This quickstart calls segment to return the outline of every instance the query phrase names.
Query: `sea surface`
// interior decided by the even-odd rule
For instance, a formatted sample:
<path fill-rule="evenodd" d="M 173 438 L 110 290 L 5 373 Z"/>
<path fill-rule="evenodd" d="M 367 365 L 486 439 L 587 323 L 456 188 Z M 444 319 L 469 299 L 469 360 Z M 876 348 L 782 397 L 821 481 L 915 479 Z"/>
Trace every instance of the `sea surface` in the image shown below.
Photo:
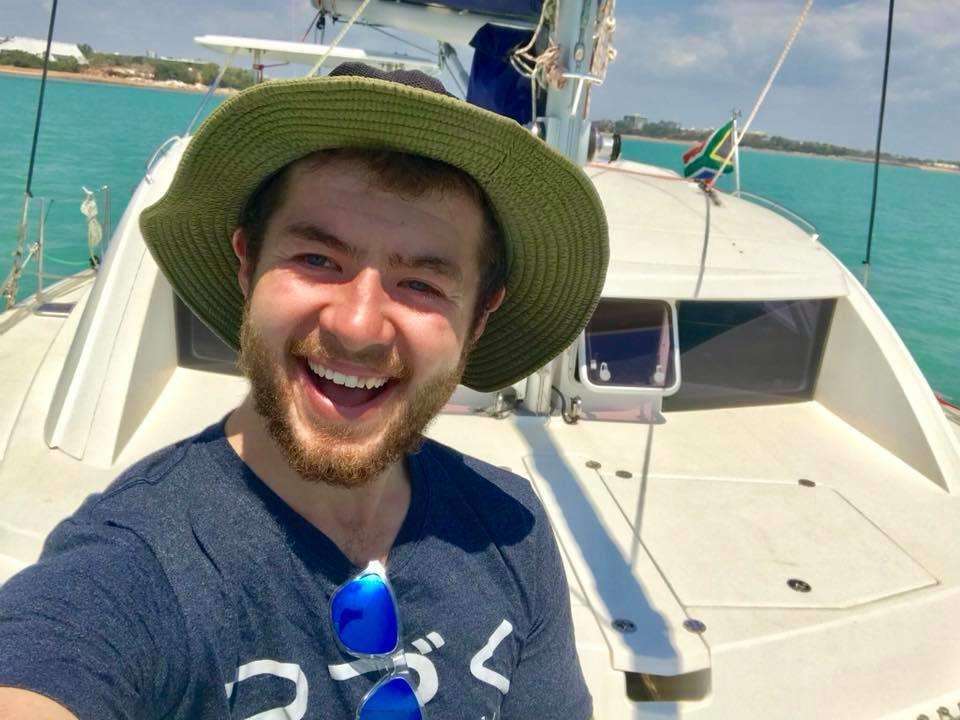
<path fill-rule="evenodd" d="M 88 265 L 86 221 L 79 209 L 84 196 L 81 188 L 111 187 L 112 222 L 115 227 L 154 150 L 167 138 L 184 132 L 201 101 L 201 94 L 56 80 L 48 83 L 32 188 L 34 196 L 53 199 L 46 218 L 46 272 L 68 274 Z M 960 278 L 960 175 L 881 165 L 878 207 L 868 288 L 905 341 L 934 389 L 953 400 L 960 400 L 960 321 L 958 313 Z M 862 279 L 873 171 L 870 164 L 827 158 L 743 150 L 741 154 L 742 189 L 769 198 L 807 219 L 818 229 L 826 246 Z M 37 78 L 0 75 L 0 266 L 0 276 L 6 277 L 12 261 L 27 172 L 39 85 Z M 683 144 L 629 139 L 624 144 L 624 157 L 680 171 Z M 19 296 L 35 291 L 34 265 L 25 272 Z M 213 97 L 206 113 L 223 99 Z M 31 217 L 31 230 L 36 232 L 36 212 Z"/>

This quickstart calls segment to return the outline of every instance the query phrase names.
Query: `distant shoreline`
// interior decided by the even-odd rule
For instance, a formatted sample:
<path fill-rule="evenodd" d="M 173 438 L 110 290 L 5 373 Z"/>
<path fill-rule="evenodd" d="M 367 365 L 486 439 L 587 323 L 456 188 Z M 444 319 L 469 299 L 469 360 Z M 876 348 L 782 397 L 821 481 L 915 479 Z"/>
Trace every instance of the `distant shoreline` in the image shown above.
<path fill-rule="evenodd" d="M 834 159 L 839 160 L 872 164 L 875 160 L 871 157 L 859 156 L 846 156 L 773 149 L 742 146 L 742 149 L 755 152 Z M 960 174 L 960 171 L 956 170 L 917 163 L 900 162 L 881 159 L 880 164 L 892 166 L 909 167 L 928 171 L 952 174 Z M 689 140 L 647 136 L 632 134 L 622 134 L 623 140 L 636 139 L 651 142 L 673 144 L 687 146 L 694 144 Z"/>
<path fill-rule="evenodd" d="M 128 78 L 81 72 L 76 73 L 63 71 L 49 70 L 47 77 L 76 82 L 106 84 L 194 93 L 205 93 L 210 89 L 203 85 L 189 85 L 175 81 L 161 81 L 147 80 L 140 78 Z M 42 69 L 0 65 L 0 74 L 34 77 L 42 77 Z M 216 94 L 224 95 L 233 94 L 235 90 L 224 88 L 218 88 Z"/>

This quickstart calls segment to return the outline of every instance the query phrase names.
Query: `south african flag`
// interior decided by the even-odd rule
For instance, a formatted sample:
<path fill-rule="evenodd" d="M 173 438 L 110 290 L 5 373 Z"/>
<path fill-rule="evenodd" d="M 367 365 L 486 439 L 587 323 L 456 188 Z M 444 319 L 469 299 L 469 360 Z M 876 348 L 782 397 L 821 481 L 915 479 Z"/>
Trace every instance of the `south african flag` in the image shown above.
<path fill-rule="evenodd" d="M 687 150 L 682 157 L 684 165 L 684 176 L 695 180 L 710 182 L 716 177 L 720 168 L 732 148 L 733 139 L 732 135 L 733 127 L 733 119 L 712 133 L 708 139 L 697 143 Z M 725 174 L 733 171 L 733 158 L 724 169 Z"/>

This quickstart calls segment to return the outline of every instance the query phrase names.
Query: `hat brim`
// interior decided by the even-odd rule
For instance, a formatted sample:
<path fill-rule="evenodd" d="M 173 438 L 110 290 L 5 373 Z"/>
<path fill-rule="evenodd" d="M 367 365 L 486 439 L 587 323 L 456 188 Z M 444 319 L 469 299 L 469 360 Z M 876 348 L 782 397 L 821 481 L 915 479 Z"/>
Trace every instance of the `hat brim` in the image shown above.
<path fill-rule="evenodd" d="M 581 169 L 509 119 L 443 95 L 383 80 L 345 76 L 268 82 L 227 99 L 204 122 L 185 151 L 173 180 L 163 199 L 141 212 L 140 225 L 146 244 L 178 295 L 194 313 L 231 347 L 238 348 L 243 299 L 237 280 L 238 263 L 229 242 L 247 199 L 265 178 L 291 162 L 315 151 L 332 148 L 383 148 L 433 158 L 455 166 L 473 177 L 486 192 L 505 237 L 508 273 L 506 297 L 501 307 L 489 317 L 486 329 L 469 356 L 462 383 L 480 392 L 501 389 L 535 372 L 572 343 L 589 319 L 599 299 L 608 261 L 607 228 L 603 208 L 592 184 Z"/>

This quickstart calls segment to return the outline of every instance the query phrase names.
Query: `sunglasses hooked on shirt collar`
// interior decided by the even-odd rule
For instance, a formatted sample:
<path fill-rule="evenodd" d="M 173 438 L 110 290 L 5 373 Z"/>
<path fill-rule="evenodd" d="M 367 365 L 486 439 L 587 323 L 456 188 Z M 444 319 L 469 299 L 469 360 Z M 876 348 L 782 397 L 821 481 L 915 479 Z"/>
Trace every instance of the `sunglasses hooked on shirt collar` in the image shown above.
<path fill-rule="evenodd" d="M 391 666 L 390 672 L 376 683 L 363 697 L 357 709 L 356 720 L 425 720 L 424 709 L 411 681 L 405 654 L 402 648 L 402 635 L 397 602 L 383 565 L 378 561 L 371 561 L 365 569 L 339 587 L 330 599 L 331 622 L 337 642 L 345 652 L 357 658 L 388 660 Z"/>

